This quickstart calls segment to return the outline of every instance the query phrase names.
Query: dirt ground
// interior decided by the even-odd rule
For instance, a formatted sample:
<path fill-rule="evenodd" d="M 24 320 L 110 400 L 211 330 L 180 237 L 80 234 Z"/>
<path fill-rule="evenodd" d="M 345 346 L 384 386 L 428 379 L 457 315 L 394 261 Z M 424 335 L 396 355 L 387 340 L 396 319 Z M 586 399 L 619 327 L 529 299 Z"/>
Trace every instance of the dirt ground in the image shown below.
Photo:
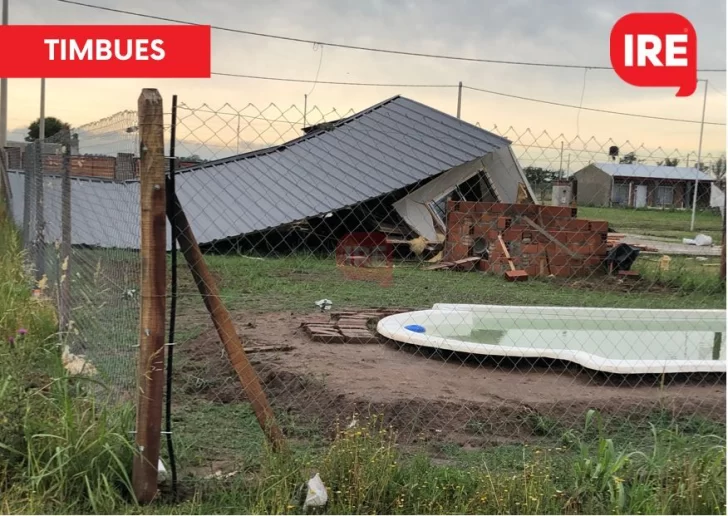
<path fill-rule="evenodd" d="M 461 356 L 438 354 L 389 342 L 378 344 L 326 344 L 311 341 L 300 326 L 307 316 L 289 313 L 245 314 L 235 322 L 246 347 L 273 346 L 293 347 L 289 351 L 250 353 L 250 358 L 274 406 L 310 423 L 331 429 L 337 420 L 345 425 L 355 414 L 378 413 L 394 426 L 405 440 L 440 438 L 464 444 L 519 441 L 534 433 L 533 420 L 552 420 L 564 425 L 582 422 L 585 411 L 591 408 L 600 410 L 603 415 L 618 415 L 634 420 L 643 420 L 651 410 L 666 409 L 676 416 L 698 415 L 724 422 L 726 407 L 725 376 L 717 376 L 617 378 L 586 371 L 568 364 L 550 362 L 512 363 L 491 359 L 478 363 Z M 186 394 L 224 403 L 244 400 L 240 386 L 214 330 L 210 329 L 199 338 L 180 347 L 184 358 L 177 378 Z"/>

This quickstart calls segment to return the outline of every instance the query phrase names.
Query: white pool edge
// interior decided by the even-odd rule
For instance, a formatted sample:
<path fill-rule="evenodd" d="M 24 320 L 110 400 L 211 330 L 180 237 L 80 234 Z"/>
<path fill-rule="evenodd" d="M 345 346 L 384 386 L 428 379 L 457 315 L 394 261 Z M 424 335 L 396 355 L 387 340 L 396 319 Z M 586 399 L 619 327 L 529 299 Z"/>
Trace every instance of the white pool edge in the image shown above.
<path fill-rule="evenodd" d="M 690 321 L 725 319 L 725 310 L 668 310 L 574 307 L 548 307 L 452 304 L 435 304 L 432 309 L 404 313 L 386 317 L 378 322 L 377 331 L 384 337 L 407 344 L 456 352 L 503 357 L 556 359 L 575 363 L 589 369 L 618 374 L 703 373 L 726 373 L 726 362 L 719 360 L 614 360 L 585 352 L 565 349 L 557 350 L 545 348 L 526 348 L 481 344 L 414 332 L 404 328 L 411 324 L 421 324 L 426 314 L 451 314 L 467 318 L 467 314 L 485 310 L 492 314 L 525 315 L 537 315 L 547 318 L 581 318 L 596 317 L 607 320 L 622 319 L 626 315 L 648 314 L 651 320 L 675 321 L 676 317 Z"/>

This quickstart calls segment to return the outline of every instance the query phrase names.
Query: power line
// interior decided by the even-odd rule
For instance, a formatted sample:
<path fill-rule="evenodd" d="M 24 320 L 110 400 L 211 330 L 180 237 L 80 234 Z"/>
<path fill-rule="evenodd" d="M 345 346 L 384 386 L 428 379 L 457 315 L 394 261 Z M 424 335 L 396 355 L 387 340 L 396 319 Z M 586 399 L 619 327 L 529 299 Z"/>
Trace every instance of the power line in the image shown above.
<path fill-rule="evenodd" d="M 688 123 L 700 123 L 700 120 L 683 119 L 645 115 L 634 113 L 629 113 L 586 107 L 521 96 L 474 87 L 463 84 L 463 88 L 476 91 L 521 100 L 557 106 L 603 113 L 641 118 L 653 119 L 665 121 Z M 318 80 L 318 84 L 350 86 L 387 87 L 410 88 L 457 88 L 459 85 L 433 84 L 405 84 L 383 83 L 350 82 L 340 81 L 324 81 Z M 289 78 L 262 76 L 217 72 L 212 72 L 212 75 L 249 79 L 301 83 L 314 83 L 312 80 Z M 715 122 L 705 122 L 706 125 L 710 125 L 725 126 L 725 123 Z"/>
<path fill-rule="evenodd" d="M 263 76 L 218 72 L 212 72 L 212 75 L 218 76 L 240 78 L 297 83 L 313 83 L 331 85 L 356 86 L 375 87 L 388 87 L 411 88 L 457 88 L 459 85 L 443 84 L 412 84 L 390 83 L 378 83 L 358 82 L 310 80 L 304 79 L 287 78 Z"/>
<path fill-rule="evenodd" d="M 381 48 L 360 46 L 340 43 L 324 42 L 301 38 L 264 33 L 220 26 L 210 25 L 212 29 L 239 34 L 299 43 L 316 44 L 337 48 L 407 56 L 459 61 L 538 67 L 577 69 L 612 70 L 612 67 L 606 66 L 576 65 L 566 64 L 518 61 L 490 59 L 438 54 L 433 54 Z M 208 25 L 206 24 L 135 12 L 90 4 L 73 0 L 56 0 L 60 2 L 89 8 L 150 19 L 188 25 Z M 703 69 L 699 72 L 726 72 L 726 69 Z"/>
<path fill-rule="evenodd" d="M 615 111 L 596 108 L 583 107 L 575 105 L 515 95 L 479 88 L 463 85 L 463 88 L 484 93 L 533 102 L 588 111 L 639 118 L 651 119 L 664 121 L 701 124 L 699 120 L 672 118 Z M 726 126 L 726 123 L 714 122 L 705 121 L 706 125 Z"/>

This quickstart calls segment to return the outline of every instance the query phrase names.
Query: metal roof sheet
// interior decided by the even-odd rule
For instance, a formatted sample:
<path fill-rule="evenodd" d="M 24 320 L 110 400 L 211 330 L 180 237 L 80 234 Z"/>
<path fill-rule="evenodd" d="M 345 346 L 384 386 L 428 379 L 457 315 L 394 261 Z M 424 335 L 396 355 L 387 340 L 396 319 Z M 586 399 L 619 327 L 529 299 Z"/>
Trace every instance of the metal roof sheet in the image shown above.
<path fill-rule="evenodd" d="M 647 165 L 638 163 L 634 164 L 610 163 L 595 163 L 594 165 L 609 175 L 617 177 L 632 177 L 677 180 L 695 180 L 697 176 L 700 181 L 713 181 L 714 179 L 704 173 L 699 171 L 695 168 L 681 167 L 675 167 L 660 165 Z"/>
<path fill-rule="evenodd" d="M 177 177 L 177 194 L 200 244 L 265 229 L 324 214 L 403 188 L 511 144 L 508 140 L 432 108 L 401 96 L 396 96 L 352 116 L 335 122 L 327 129 L 313 131 L 285 144 L 207 163 L 180 171 Z M 72 193 L 73 243 L 110 247 L 139 248 L 138 180 L 115 182 L 73 178 Z M 60 179 L 48 177 L 45 197 L 48 242 L 60 236 Z M 22 174 L 15 173 L 11 175 L 16 220 L 22 221 L 21 191 L 23 187 Z"/>

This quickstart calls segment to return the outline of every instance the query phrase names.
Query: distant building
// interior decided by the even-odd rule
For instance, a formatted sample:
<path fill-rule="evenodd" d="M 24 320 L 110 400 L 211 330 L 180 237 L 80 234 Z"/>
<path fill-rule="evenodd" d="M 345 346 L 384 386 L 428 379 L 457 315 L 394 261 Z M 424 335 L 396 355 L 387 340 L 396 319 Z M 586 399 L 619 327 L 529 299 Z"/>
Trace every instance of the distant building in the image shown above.
<path fill-rule="evenodd" d="M 698 181 L 697 207 L 710 207 L 711 187 L 714 179 L 705 173 L 693 168 L 636 164 L 606 163 L 593 163 L 573 174 L 574 188 L 577 204 L 584 206 L 621 206 L 639 208 L 649 207 L 672 208 L 690 208 L 692 206 L 696 177 Z"/>

